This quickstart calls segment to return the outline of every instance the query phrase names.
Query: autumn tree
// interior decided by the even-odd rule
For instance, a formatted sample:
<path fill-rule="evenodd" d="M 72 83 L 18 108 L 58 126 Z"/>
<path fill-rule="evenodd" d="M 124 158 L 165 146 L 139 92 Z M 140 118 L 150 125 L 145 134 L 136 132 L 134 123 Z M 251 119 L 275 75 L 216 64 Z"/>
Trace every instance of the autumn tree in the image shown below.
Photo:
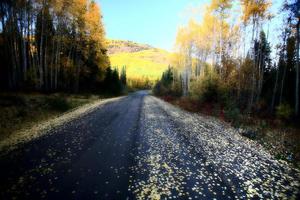
<path fill-rule="evenodd" d="M 192 73 L 192 63 L 193 43 L 193 32 L 190 27 L 193 27 L 193 21 L 190 21 L 188 26 L 186 27 L 181 27 L 178 32 L 177 36 L 176 41 L 179 51 L 180 56 L 182 59 L 183 66 L 184 66 L 182 78 L 183 80 L 183 94 L 186 96 L 188 93 L 189 88 L 190 84 L 190 81 Z"/>
<path fill-rule="evenodd" d="M 252 42 L 254 48 L 252 49 L 256 49 L 255 48 L 254 46 L 259 36 L 259 33 L 261 29 L 263 20 L 267 19 L 269 15 L 269 14 L 268 10 L 271 5 L 271 3 L 267 0 L 241 0 L 241 3 L 243 12 L 242 19 L 245 26 L 250 22 L 251 22 L 252 27 L 251 44 Z M 257 95 L 259 86 L 256 74 L 256 70 L 253 70 L 252 75 L 252 86 L 251 95 L 249 99 L 248 110 L 250 113 L 255 99 L 255 95 Z M 257 69 L 257 65 L 261 62 L 257 59 L 254 63 L 254 68 Z"/>
<path fill-rule="evenodd" d="M 102 17 L 100 7 L 95 1 L 83 0 L 36 0 L 32 1 L 28 0 L 10 1 L 5 1 L 0 2 L 0 18 L 1 22 L 0 43 L 0 54 L 3 61 L 0 66 L 1 85 L 2 89 L 19 90 L 27 89 L 31 90 L 48 91 L 56 91 L 61 90 L 73 92 L 78 92 L 81 90 L 100 90 L 100 84 L 103 80 L 105 75 L 104 71 L 110 65 L 106 50 L 105 32 L 102 22 Z"/>
<path fill-rule="evenodd" d="M 227 19 L 229 15 L 228 12 L 232 6 L 232 4 L 231 0 L 212 0 L 211 4 L 210 5 L 210 9 L 211 9 L 213 13 L 215 13 L 217 17 L 219 22 L 218 27 L 219 25 L 219 35 L 220 33 L 219 40 L 219 49 L 218 47 L 219 55 L 219 64 L 221 67 L 222 70 L 222 60 L 224 48 L 224 41 L 225 33 L 224 33 L 226 25 L 227 24 L 225 20 Z"/>

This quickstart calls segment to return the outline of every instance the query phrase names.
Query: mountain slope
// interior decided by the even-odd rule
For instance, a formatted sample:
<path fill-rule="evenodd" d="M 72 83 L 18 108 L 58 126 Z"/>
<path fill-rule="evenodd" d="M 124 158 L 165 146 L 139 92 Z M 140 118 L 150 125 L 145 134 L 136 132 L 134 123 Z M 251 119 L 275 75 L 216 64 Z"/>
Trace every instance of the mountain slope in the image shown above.
<path fill-rule="evenodd" d="M 120 68 L 126 65 L 127 75 L 128 78 L 140 78 L 147 77 L 151 80 L 155 80 L 161 77 L 162 73 L 167 69 L 169 62 L 170 53 L 166 51 L 161 49 L 155 48 L 151 46 L 128 41 L 116 40 L 110 40 L 108 44 L 108 51 L 110 59 L 111 65 L 112 67 L 116 67 Z"/>

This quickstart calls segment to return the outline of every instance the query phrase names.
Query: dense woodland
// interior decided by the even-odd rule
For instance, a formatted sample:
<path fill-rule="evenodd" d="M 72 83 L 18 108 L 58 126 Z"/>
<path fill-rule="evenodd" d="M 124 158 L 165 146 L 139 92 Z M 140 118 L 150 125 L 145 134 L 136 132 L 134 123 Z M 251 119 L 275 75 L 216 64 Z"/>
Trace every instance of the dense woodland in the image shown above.
<path fill-rule="evenodd" d="M 285 0 L 278 11 L 271 10 L 271 0 L 214 0 L 202 11 L 202 21 L 192 20 L 185 26 L 178 30 L 176 45 L 178 51 L 171 60 L 171 66 L 164 74 L 155 87 L 156 94 L 161 95 L 184 96 L 204 102 L 210 102 L 222 107 L 233 107 L 245 113 L 277 114 L 284 119 L 299 115 L 299 0 Z M 0 89 L 5 91 L 80 92 L 102 92 L 118 94 L 128 82 L 131 85 L 140 85 L 138 80 L 126 81 L 126 71 L 124 66 L 119 75 L 118 70 L 111 68 L 106 48 L 105 32 L 102 22 L 101 11 L 98 4 L 91 0 L 19 0 L 15 1 L 3 0 L 0 4 Z M 269 26 L 279 12 L 284 14 L 280 34 L 276 36 L 276 41 L 269 41 L 275 37 L 269 30 Z M 233 15 L 237 2 L 241 7 L 240 17 L 237 21 Z M 152 84 L 147 84 L 147 89 Z"/>
<path fill-rule="evenodd" d="M 102 22 L 102 17 L 99 5 L 92 0 L 18 0 L 14 1 L 8 0 L 3 0 L 0 4 L 0 56 L 1 60 L 0 65 L 0 84 L 1 90 L 16 91 L 31 91 L 52 92 L 56 91 L 69 92 L 106 92 L 119 93 L 123 83 L 127 82 L 121 79 L 126 79 L 126 72 L 122 69 L 122 74 L 120 78 L 118 71 L 110 68 L 110 63 L 106 51 L 105 31 Z"/>
<path fill-rule="evenodd" d="M 287 119 L 299 115 L 299 31 L 300 18 L 299 7 L 300 1 L 294 0 L 284 1 L 277 13 L 272 13 L 270 9 L 272 2 L 267 0 L 241 0 L 237 1 L 229 0 L 213 0 L 204 11 L 202 21 L 191 20 L 186 26 L 180 28 L 177 35 L 177 53 L 173 59 L 172 66 L 163 75 L 161 79 L 154 88 L 154 92 L 159 95 L 184 96 L 202 103 L 210 103 L 231 111 L 264 115 L 269 116 L 275 114 L 279 117 Z M 283 19 L 280 34 L 275 36 L 276 41 L 270 42 L 271 34 L 274 41 L 274 33 L 269 33 L 269 25 L 278 13 L 283 13 Z M 232 16 L 234 7 L 238 2 L 241 7 L 240 19 L 238 20 Z"/>

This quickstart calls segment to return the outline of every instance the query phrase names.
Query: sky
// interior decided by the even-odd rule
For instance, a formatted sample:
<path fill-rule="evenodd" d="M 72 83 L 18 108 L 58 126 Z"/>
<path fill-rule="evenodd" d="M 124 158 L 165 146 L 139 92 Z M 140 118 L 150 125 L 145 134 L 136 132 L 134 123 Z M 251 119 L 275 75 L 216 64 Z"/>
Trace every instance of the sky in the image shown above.
<path fill-rule="evenodd" d="M 206 4 L 210 2 L 210 0 L 125 0 L 96 0 L 100 5 L 102 11 L 104 24 L 105 26 L 107 39 L 117 39 L 128 40 L 151 45 L 160 48 L 171 51 L 173 50 L 176 37 L 176 34 L 178 27 L 186 23 L 191 18 L 197 16 L 200 21 L 201 17 L 201 9 Z M 273 0 L 272 12 L 278 13 L 278 8 L 281 4 L 283 0 Z M 275 33 L 279 23 L 276 19 L 270 27 L 270 33 Z M 270 34 L 271 38 L 274 34 Z"/>
<path fill-rule="evenodd" d="M 167 50 L 172 50 L 174 45 L 177 29 L 181 23 L 182 25 L 189 14 L 188 12 L 189 8 L 198 6 L 208 1 L 206 0 L 134 0 L 97 0 L 101 7 L 103 15 L 103 19 L 106 30 L 106 36 L 110 39 L 118 39 L 129 40 L 141 43 L 145 43 L 153 46 Z"/>

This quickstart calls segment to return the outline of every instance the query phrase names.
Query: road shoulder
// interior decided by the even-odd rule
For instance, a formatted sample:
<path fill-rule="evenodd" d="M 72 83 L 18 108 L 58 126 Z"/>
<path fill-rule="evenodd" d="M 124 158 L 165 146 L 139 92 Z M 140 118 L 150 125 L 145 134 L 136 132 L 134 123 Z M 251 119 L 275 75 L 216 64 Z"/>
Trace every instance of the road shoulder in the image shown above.
<path fill-rule="evenodd" d="M 116 101 L 125 97 L 116 97 L 114 98 L 104 99 L 100 99 L 95 101 L 76 108 L 48 120 L 43 121 L 33 127 L 25 128 L 12 134 L 8 137 L 0 141 L 0 153 L 8 152 L 16 148 L 19 145 L 31 141 L 49 133 L 51 129 L 58 127 L 75 119 L 83 116 L 94 111 L 96 109 L 108 103 Z"/>

